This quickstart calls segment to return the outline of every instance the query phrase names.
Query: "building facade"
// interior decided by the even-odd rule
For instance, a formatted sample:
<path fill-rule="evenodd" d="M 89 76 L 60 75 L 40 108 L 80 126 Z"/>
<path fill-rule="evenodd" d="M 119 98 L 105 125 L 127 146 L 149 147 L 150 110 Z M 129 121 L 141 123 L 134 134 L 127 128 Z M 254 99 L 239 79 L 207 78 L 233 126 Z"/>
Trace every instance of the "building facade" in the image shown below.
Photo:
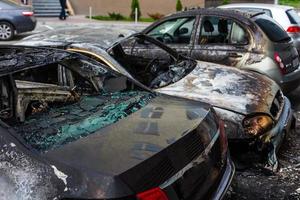
<path fill-rule="evenodd" d="M 72 8 L 77 15 L 89 15 L 90 7 L 92 11 L 92 15 L 106 15 L 113 12 L 121 14 L 125 16 L 129 16 L 131 11 L 131 0 L 68 0 Z M 176 11 L 176 0 L 139 0 L 142 16 L 143 17 L 148 17 L 148 14 L 153 14 L 157 13 L 165 15 Z M 215 7 L 223 4 L 225 0 L 181 0 L 183 7 Z M 42 4 L 49 3 L 49 6 L 53 5 L 59 8 L 59 0 L 42 0 L 27 0 L 28 4 L 33 4 L 34 8 L 36 9 L 34 4 Z M 234 3 L 268 3 L 273 4 L 275 0 L 226 0 L 227 2 Z M 20 3 L 23 1 L 21 0 L 10 0 Z M 43 7 L 47 7 L 45 4 Z M 48 10 L 52 8 L 49 7 Z"/>
<path fill-rule="evenodd" d="M 92 7 L 92 15 L 107 15 L 108 13 L 115 12 L 120 13 L 125 16 L 129 16 L 131 9 L 131 0 L 69 0 L 76 14 L 83 15 L 89 15 L 89 7 Z M 160 13 L 165 15 L 176 11 L 176 0 L 139 0 L 141 12 L 143 17 L 148 17 L 148 14 Z M 183 7 L 204 7 L 204 0 L 181 0 Z"/>

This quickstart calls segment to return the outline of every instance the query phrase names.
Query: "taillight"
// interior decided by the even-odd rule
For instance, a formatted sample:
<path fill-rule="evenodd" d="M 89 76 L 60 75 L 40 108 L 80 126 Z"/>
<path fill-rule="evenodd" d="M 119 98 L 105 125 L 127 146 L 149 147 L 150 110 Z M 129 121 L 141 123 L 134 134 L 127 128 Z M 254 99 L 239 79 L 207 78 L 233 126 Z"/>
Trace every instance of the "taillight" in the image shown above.
<path fill-rule="evenodd" d="M 154 188 L 141 193 L 137 194 L 137 196 L 136 196 L 138 200 L 169 200 L 165 193 L 158 187 L 156 188 Z"/>
<path fill-rule="evenodd" d="M 299 33 L 300 31 L 300 27 L 298 26 L 290 26 L 289 28 L 288 26 L 287 32 L 290 33 Z"/>
<path fill-rule="evenodd" d="M 274 59 L 277 63 L 282 74 L 286 74 L 286 72 L 285 65 L 283 63 L 281 58 L 277 52 L 275 52 L 274 55 Z"/>
<path fill-rule="evenodd" d="M 24 16 L 33 16 L 34 13 L 30 11 L 23 11 L 22 14 Z"/>
<path fill-rule="evenodd" d="M 223 159 L 226 156 L 228 148 L 228 144 L 227 137 L 225 131 L 224 123 L 221 119 L 219 122 L 220 138 L 220 143 L 222 155 Z"/>

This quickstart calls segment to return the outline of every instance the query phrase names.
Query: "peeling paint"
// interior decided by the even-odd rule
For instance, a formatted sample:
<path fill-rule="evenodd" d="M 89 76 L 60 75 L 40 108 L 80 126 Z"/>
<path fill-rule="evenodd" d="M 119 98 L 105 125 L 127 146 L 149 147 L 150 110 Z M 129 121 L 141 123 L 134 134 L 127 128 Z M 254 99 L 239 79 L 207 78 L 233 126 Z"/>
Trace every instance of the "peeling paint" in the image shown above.
<path fill-rule="evenodd" d="M 64 182 L 65 186 L 64 192 L 65 191 L 67 191 L 68 190 L 67 185 L 67 180 L 68 176 L 56 168 L 56 166 L 52 165 L 51 166 L 53 169 L 55 174 L 58 178 Z"/>
<path fill-rule="evenodd" d="M 231 68 L 227 68 L 210 63 L 198 62 L 198 66 L 189 74 L 179 81 L 168 86 L 157 89 L 156 91 L 171 95 L 200 100 L 221 108 L 226 108 L 240 113 L 247 114 L 255 112 L 270 112 L 270 105 L 274 98 L 276 89 L 280 89 L 268 79 L 238 70 Z"/>
<path fill-rule="evenodd" d="M 0 198 L 5 196 L 5 199 L 16 200 L 34 200 L 38 199 L 42 200 L 46 200 L 49 198 L 54 198 L 53 194 L 57 191 L 51 184 L 51 177 L 43 164 L 37 162 L 22 152 L 20 152 L 13 144 L 15 143 L 10 143 L 9 147 L 6 145 L 0 146 Z"/>

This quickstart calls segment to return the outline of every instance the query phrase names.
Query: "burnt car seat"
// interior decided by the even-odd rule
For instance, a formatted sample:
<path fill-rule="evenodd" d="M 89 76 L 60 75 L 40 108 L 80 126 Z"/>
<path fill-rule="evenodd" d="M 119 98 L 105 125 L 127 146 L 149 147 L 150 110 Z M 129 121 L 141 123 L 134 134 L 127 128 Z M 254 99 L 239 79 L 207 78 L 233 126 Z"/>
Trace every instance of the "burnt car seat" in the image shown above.
<path fill-rule="evenodd" d="M 218 30 L 219 34 L 217 38 L 216 39 L 217 41 L 215 42 L 220 43 L 228 43 L 228 20 L 224 19 L 220 19 L 218 23 Z"/>
<path fill-rule="evenodd" d="M 204 44 L 213 43 L 213 39 L 212 34 L 214 32 L 214 28 L 212 23 L 208 20 L 205 20 L 203 23 L 203 27 L 205 32 L 210 33 L 210 35 L 202 35 L 202 32 L 199 40 L 199 44 Z"/>

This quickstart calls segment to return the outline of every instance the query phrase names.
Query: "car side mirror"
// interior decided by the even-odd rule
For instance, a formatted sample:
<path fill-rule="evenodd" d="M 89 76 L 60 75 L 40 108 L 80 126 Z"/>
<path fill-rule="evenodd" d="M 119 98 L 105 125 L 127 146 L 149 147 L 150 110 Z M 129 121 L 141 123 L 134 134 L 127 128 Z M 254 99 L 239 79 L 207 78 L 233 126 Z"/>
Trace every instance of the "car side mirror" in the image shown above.
<path fill-rule="evenodd" d="M 140 38 L 137 38 L 136 40 L 138 44 L 145 44 L 145 40 Z"/>
<path fill-rule="evenodd" d="M 179 30 L 179 35 L 187 34 L 189 30 L 187 29 L 189 28 L 182 28 L 180 29 Z"/>
<path fill-rule="evenodd" d="M 136 41 L 138 44 L 143 45 L 150 45 L 150 43 L 144 39 L 140 38 L 137 38 Z"/>

